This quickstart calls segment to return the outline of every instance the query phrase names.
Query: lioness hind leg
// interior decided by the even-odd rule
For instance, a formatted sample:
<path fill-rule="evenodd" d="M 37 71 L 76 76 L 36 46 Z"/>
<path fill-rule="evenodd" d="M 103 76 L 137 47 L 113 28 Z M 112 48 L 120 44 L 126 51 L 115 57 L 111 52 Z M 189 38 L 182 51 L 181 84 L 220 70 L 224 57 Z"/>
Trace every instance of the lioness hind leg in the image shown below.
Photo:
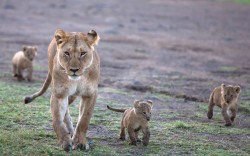
<path fill-rule="evenodd" d="M 69 105 L 74 102 L 74 100 L 78 97 L 74 96 L 69 96 L 68 101 Z"/>
<path fill-rule="evenodd" d="M 68 105 L 68 100 L 67 98 L 63 99 L 59 99 L 55 97 L 56 96 L 52 94 L 51 99 L 51 106 L 52 120 L 54 131 L 55 131 L 58 138 L 63 149 L 68 152 L 69 151 L 71 150 L 72 146 L 72 142 L 70 134 L 64 122 L 63 121 L 67 111 Z"/>
<path fill-rule="evenodd" d="M 74 133 L 74 130 L 72 122 L 71 117 L 69 113 L 69 108 L 66 113 L 64 118 L 64 122 L 71 136 L 72 137 Z"/>
<path fill-rule="evenodd" d="M 96 94 L 93 95 L 89 97 L 86 97 L 84 96 L 81 98 L 79 115 L 78 122 L 76 126 L 75 132 L 73 136 L 73 147 L 74 149 L 78 148 L 82 150 L 87 150 L 89 149 L 89 145 L 87 140 L 86 135 L 89 124 L 93 111 L 96 100 Z"/>

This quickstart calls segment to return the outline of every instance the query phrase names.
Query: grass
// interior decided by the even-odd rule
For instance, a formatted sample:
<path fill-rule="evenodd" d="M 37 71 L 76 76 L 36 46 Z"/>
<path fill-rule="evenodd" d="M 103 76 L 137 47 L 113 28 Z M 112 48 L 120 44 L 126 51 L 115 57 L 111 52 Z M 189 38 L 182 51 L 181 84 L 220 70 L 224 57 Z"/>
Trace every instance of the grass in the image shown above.
<path fill-rule="evenodd" d="M 250 4 L 250 0 L 230 0 L 236 3 L 243 4 Z"/>
<path fill-rule="evenodd" d="M 188 115 L 184 121 L 178 118 L 185 110 L 169 110 L 167 105 L 171 102 L 181 102 L 185 105 L 184 100 L 173 100 L 173 97 L 157 94 L 152 95 L 155 101 L 160 100 L 155 105 L 152 118 L 150 125 L 151 136 L 149 146 L 145 147 L 140 144 L 136 147 L 132 147 L 128 145 L 128 140 L 123 142 L 118 140 L 119 129 L 120 125 L 121 113 L 112 112 L 106 109 L 107 104 L 116 107 L 131 107 L 132 103 L 128 105 L 125 99 L 130 98 L 132 102 L 135 96 L 131 93 L 128 93 L 118 89 L 108 88 L 102 88 L 98 91 L 100 95 L 92 118 L 90 126 L 95 132 L 92 136 L 95 145 L 88 151 L 82 151 L 76 150 L 72 151 L 68 154 L 64 152 L 58 144 L 56 136 L 52 128 L 49 101 L 48 95 L 40 97 L 27 106 L 22 104 L 23 97 L 38 90 L 40 86 L 36 84 L 17 83 L 17 82 L 8 83 L 0 82 L 0 155 L 85 155 L 250 155 L 250 143 L 248 138 L 250 135 L 249 129 L 235 126 L 229 128 L 224 126 L 221 122 L 222 118 L 219 111 L 215 111 L 216 118 L 211 122 L 204 122 L 200 120 L 205 116 L 207 105 L 203 103 L 194 103 L 197 109 L 193 117 Z M 69 107 L 75 126 L 78 115 L 77 102 L 73 105 Z M 245 107 L 247 108 L 247 103 L 243 101 Z"/>

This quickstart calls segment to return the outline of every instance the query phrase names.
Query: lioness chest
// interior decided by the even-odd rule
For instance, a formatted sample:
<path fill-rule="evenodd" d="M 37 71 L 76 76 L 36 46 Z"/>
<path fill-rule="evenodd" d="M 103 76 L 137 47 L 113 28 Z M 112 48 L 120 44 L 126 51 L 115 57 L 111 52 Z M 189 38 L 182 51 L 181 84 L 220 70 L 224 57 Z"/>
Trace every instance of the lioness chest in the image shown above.
<path fill-rule="evenodd" d="M 88 96 L 92 94 L 96 91 L 97 87 L 96 87 L 91 83 L 89 83 L 83 76 L 81 79 L 77 80 L 68 80 L 67 82 L 58 84 L 55 84 L 54 89 L 57 95 L 58 96 L 62 97 L 75 96 Z"/>

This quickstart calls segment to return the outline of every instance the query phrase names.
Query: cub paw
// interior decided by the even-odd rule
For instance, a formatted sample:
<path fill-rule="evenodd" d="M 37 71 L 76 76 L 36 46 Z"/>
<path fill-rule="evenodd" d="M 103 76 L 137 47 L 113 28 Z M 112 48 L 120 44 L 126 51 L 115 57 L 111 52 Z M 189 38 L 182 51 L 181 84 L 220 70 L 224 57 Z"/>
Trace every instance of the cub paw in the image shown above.
<path fill-rule="evenodd" d="M 207 114 L 208 119 L 211 119 L 213 117 L 213 113 L 209 112 Z"/>

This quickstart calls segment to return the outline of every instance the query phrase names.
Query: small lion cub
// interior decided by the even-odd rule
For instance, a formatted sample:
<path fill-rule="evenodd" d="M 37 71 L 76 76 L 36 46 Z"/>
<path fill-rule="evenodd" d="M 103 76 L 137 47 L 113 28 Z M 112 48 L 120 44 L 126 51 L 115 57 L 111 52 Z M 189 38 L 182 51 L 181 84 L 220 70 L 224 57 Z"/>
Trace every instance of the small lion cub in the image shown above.
<path fill-rule="evenodd" d="M 121 125 L 120 138 L 121 140 L 125 140 L 125 129 L 127 128 L 130 140 L 130 145 L 136 145 L 137 142 L 141 142 L 142 141 L 138 138 L 138 134 L 139 130 L 142 130 L 143 135 L 142 142 L 144 146 L 147 146 L 149 141 L 150 135 L 150 133 L 148 125 L 148 121 L 150 120 L 151 116 L 151 110 L 153 105 L 152 101 L 148 100 L 148 101 L 137 100 L 134 102 L 134 106 L 133 108 L 125 109 L 119 109 L 111 108 L 111 107 L 107 105 L 107 108 L 113 111 L 120 112 L 124 112 L 123 117 L 121 121 Z"/>
<path fill-rule="evenodd" d="M 213 107 L 216 105 L 222 108 L 222 114 L 226 123 L 225 126 L 231 126 L 236 116 L 236 115 L 238 108 L 238 103 L 237 105 L 239 95 L 240 93 L 240 86 L 236 86 L 221 84 L 221 86 L 215 88 L 211 94 L 210 96 L 208 110 L 207 116 L 209 120 L 210 119 L 213 117 Z M 228 113 L 229 109 L 231 112 L 231 118 Z"/>
<path fill-rule="evenodd" d="M 23 51 L 20 51 L 15 54 L 12 59 L 13 71 L 13 76 L 18 78 L 19 81 L 24 80 L 23 75 L 23 70 L 27 69 L 28 71 L 27 80 L 30 81 L 32 80 L 33 65 L 32 64 L 33 60 L 37 53 L 37 49 L 36 47 L 28 46 L 24 46 L 23 49 Z"/>

